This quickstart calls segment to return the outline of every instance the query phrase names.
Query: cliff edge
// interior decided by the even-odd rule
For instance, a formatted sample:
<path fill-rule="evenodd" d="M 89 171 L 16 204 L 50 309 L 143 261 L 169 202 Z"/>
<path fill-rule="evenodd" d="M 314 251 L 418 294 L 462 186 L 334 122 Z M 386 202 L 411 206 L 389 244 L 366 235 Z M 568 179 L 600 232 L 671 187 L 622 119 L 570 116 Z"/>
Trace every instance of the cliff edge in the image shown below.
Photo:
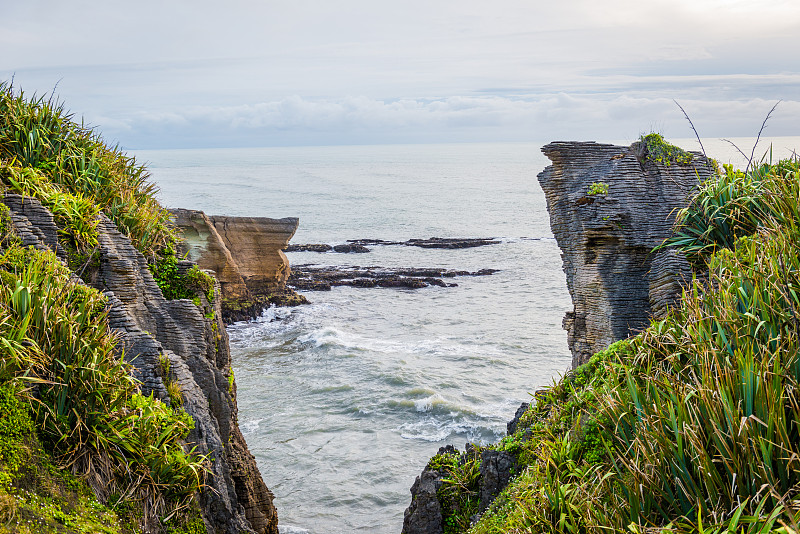
<path fill-rule="evenodd" d="M 574 368 L 588 361 L 591 356 L 611 344 L 645 328 L 651 317 L 660 317 L 680 296 L 683 283 L 693 276 L 687 260 L 671 250 L 652 251 L 670 235 L 676 211 L 686 206 L 689 197 L 699 183 L 711 176 L 711 166 L 703 156 L 684 152 L 664 144 L 659 135 L 653 139 L 652 134 L 628 147 L 590 142 L 552 142 L 541 149 L 553 163 L 537 176 L 545 195 L 553 233 L 562 252 L 563 269 L 574 308 L 564 316 L 563 325 L 566 330 Z"/>
<path fill-rule="evenodd" d="M 246 319 L 259 314 L 263 308 L 271 303 L 290 305 L 305 303 L 305 298 L 286 288 L 286 282 L 290 274 L 290 264 L 283 251 L 296 231 L 299 223 L 297 218 L 238 217 L 207 215 L 202 211 L 177 208 L 170 211 L 174 223 L 184 238 L 180 252 L 184 253 L 202 269 L 213 271 L 220 282 L 222 291 L 222 314 L 226 322 Z"/>
<path fill-rule="evenodd" d="M 119 336 L 117 350 L 133 367 L 134 376 L 140 381 L 142 394 L 152 395 L 167 404 L 175 403 L 175 397 L 168 392 L 168 383 L 178 383 L 183 408 L 194 419 L 194 428 L 185 441 L 209 459 L 204 489 L 198 496 L 198 504 L 208 532 L 231 534 L 249 533 L 278 534 L 276 509 L 273 504 L 273 496 L 263 481 L 238 426 L 235 382 L 231 373 L 228 338 L 221 316 L 219 283 L 215 283 L 214 291 L 198 292 L 199 304 L 187 299 L 166 301 L 152 276 L 144 257 L 106 216 L 101 214 L 98 226 L 98 257 L 84 278 L 109 298 L 108 324 Z M 38 200 L 7 193 L 2 200 L 9 209 L 15 231 L 24 245 L 43 250 L 49 248 L 63 259 L 67 256 L 58 241 L 58 228 L 51 213 Z M 184 272 L 193 266 L 192 262 L 183 262 L 177 267 Z M 161 527 L 151 524 L 154 532 Z"/>

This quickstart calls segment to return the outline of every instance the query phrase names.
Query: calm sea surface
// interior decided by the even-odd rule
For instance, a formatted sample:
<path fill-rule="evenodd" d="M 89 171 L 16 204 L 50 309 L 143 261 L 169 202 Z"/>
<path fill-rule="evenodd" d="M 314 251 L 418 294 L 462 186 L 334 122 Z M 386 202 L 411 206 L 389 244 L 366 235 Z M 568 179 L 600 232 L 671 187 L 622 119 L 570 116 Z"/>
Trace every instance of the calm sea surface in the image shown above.
<path fill-rule="evenodd" d="M 336 288 L 329 292 L 308 292 L 311 306 L 269 310 L 257 321 L 229 326 L 242 429 L 266 483 L 275 494 L 282 533 L 337 534 L 355 532 L 399 534 L 412 483 L 430 457 L 444 444 L 491 443 L 501 438 L 518 405 L 569 367 L 570 358 L 560 320 L 570 306 L 558 249 L 550 231 L 544 197 L 535 177 L 548 163 L 535 144 L 427 145 L 140 151 L 132 152 L 149 167 L 166 206 L 200 209 L 210 214 L 301 218 L 293 243 L 337 243 L 360 238 L 395 240 L 434 237 L 495 237 L 502 244 L 462 250 L 441 250 L 399 246 L 373 247 L 369 254 L 289 253 L 291 263 L 401 267 L 444 267 L 461 270 L 500 269 L 494 276 L 457 278 L 458 287 L 413 290 Z M 709 155 L 740 164 L 729 144 L 704 139 Z M 776 152 L 800 146 L 800 138 L 773 139 Z M 735 141 L 749 154 L 752 139 Z M 688 139 L 680 145 L 695 149 Z"/>

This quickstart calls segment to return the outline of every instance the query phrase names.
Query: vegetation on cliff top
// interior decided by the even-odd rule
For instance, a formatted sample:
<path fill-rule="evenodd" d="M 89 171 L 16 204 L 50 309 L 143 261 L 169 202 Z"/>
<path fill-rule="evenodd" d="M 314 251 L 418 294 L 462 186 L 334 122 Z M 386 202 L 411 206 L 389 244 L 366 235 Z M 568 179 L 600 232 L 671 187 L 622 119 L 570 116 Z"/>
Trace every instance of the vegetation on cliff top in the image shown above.
<path fill-rule="evenodd" d="M 679 214 L 674 236 L 666 243 L 690 255 L 702 275 L 685 291 L 681 306 L 634 338 L 616 343 L 542 392 L 522 417 L 515 433 L 492 447 L 512 453 L 518 459 L 517 475 L 474 525 L 453 529 L 454 522 L 464 525 L 465 513 L 446 524 L 447 531 L 480 534 L 508 532 L 797 532 L 800 521 L 800 389 L 800 338 L 800 163 L 795 158 L 741 172 L 728 168 L 704 184 L 691 205 Z M 451 502 L 457 488 L 445 479 Z M 464 471 L 464 460 L 452 464 Z M 450 507 L 445 514 L 461 514 Z"/>
<path fill-rule="evenodd" d="M 203 485 L 205 459 L 187 449 L 183 441 L 195 422 L 179 406 L 171 407 L 156 399 L 142 396 L 130 368 L 119 355 L 116 337 L 107 326 L 107 297 L 76 279 L 70 268 L 82 272 L 94 262 L 98 246 L 97 227 L 100 213 L 106 214 L 152 263 L 158 265 L 174 246 L 175 234 L 168 224 L 167 213 L 157 202 L 145 169 L 114 148 L 108 148 L 92 130 L 74 122 L 60 103 L 42 97 L 29 99 L 0 81 L 0 191 L 36 198 L 53 213 L 59 232 L 59 242 L 69 254 L 69 268 L 51 252 L 22 247 L 5 206 L 0 204 L 0 479 L 0 531 L 109 532 L 205 530 L 197 515 L 194 495 Z M 214 283 L 202 272 L 189 271 L 188 281 L 211 300 Z"/>

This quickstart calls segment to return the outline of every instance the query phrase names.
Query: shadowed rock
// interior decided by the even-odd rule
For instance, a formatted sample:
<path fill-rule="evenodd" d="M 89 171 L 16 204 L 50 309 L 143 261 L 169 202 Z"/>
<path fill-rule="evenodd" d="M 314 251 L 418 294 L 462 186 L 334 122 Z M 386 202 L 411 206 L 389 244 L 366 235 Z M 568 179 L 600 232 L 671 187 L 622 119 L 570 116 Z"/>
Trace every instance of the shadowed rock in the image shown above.
<path fill-rule="evenodd" d="M 165 379 L 176 381 L 181 389 L 184 409 L 196 422 L 186 441 L 196 447 L 198 453 L 208 455 L 210 473 L 206 479 L 207 488 L 198 495 L 201 513 L 209 532 L 229 534 L 251 533 L 278 534 L 277 517 L 272 494 L 264 483 L 239 429 L 235 382 L 231 381 L 230 356 L 227 334 L 221 320 L 220 287 L 217 283 L 214 302 L 208 302 L 201 293 L 199 306 L 189 300 L 166 301 L 147 267 L 146 260 L 108 218 L 101 214 L 98 226 L 98 264 L 93 269 L 91 284 L 109 297 L 108 325 L 119 334 L 118 349 L 133 367 L 133 374 L 140 381 L 143 395 L 152 394 L 167 404 L 171 402 L 164 383 Z M 57 235 L 52 216 L 36 199 L 23 199 L 17 195 L 6 195 L 3 202 L 11 208 L 12 221 L 18 234 L 24 237 L 24 244 L 40 248 L 57 246 Z M 170 377 L 165 377 L 160 358 L 169 359 Z M 182 261 L 177 268 L 184 273 L 194 264 Z"/>
<path fill-rule="evenodd" d="M 648 158 L 647 149 L 638 142 L 628 147 L 588 142 L 553 142 L 541 149 L 553 163 L 537 176 L 545 194 L 553 233 L 562 252 L 563 267 L 574 310 L 566 314 L 563 324 L 568 333 L 568 344 L 573 356 L 573 368 L 585 362 L 596 352 L 646 327 L 651 317 L 663 314 L 680 296 L 683 281 L 692 279 L 688 261 L 671 250 L 651 251 L 670 235 L 676 210 L 686 205 L 698 182 L 710 176 L 709 166 L 703 156 L 695 155 L 690 165 L 655 163 Z M 607 193 L 589 194 L 593 184 L 607 184 Z"/>

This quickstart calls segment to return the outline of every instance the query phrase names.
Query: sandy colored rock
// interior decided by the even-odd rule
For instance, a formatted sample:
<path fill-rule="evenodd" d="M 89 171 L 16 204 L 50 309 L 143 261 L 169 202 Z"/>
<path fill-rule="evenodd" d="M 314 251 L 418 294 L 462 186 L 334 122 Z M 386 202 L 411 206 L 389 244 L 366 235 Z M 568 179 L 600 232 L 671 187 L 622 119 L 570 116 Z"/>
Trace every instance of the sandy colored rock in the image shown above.
<path fill-rule="evenodd" d="M 182 245 L 189 259 L 197 263 L 200 268 L 213 271 L 221 283 L 224 303 L 237 303 L 245 307 L 261 302 L 258 297 L 268 297 L 286 290 L 285 285 L 290 273 L 289 262 L 283 251 L 298 227 L 299 220 L 295 218 L 276 219 L 256 217 L 209 216 L 198 210 L 172 209 L 171 213 L 175 224 L 182 233 L 185 241 Z"/>
<path fill-rule="evenodd" d="M 282 251 L 297 230 L 299 219 L 295 218 L 274 219 L 262 217 L 244 217 L 210 216 L 209 218 L 231 254 L 248 289 L 255 295 L 263 295 L 283 288 L 290 273 L 289 261 Z"/>

